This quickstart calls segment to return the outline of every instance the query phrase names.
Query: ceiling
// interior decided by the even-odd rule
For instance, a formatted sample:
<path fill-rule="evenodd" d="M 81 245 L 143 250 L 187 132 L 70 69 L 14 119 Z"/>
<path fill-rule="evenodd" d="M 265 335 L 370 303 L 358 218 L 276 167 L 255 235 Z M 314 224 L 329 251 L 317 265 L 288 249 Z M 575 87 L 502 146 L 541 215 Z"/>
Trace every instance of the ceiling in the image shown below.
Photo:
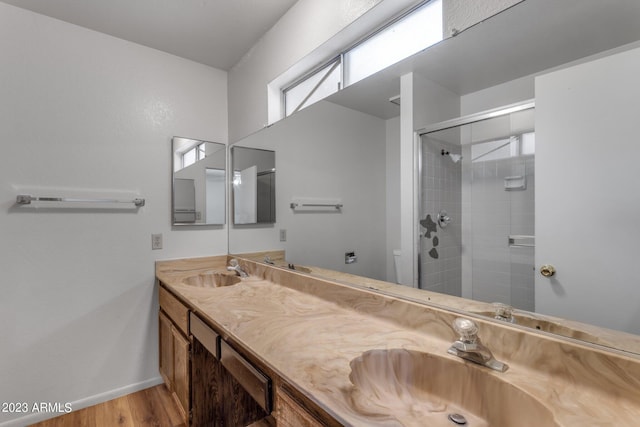
<path fill-rule="evenodd" d="M 286 12 L 297 0 L 72 0 L 2 0 L 2 2 L 106 34 L 169 53 L 223 70 L 229 70 Z"/>

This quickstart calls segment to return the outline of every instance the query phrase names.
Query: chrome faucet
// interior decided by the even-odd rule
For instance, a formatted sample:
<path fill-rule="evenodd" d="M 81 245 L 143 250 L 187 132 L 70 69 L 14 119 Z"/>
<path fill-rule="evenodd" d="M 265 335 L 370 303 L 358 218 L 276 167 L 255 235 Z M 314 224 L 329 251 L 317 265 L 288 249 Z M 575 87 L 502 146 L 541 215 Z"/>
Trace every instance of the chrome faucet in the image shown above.
<path fill-rule="evenodd" d="M 490 350 L 482 344 L 478 335 L 478 327 L 472 320 L 463 318 L 456 318 L 452 325 L 459 337 L 448 350 L 448 353 L 490 368 L 500 372 L 504 372 L 508 369 L 507 365 L 495 359 Z"/>
<path fill-rule="evenodd" d="M 516 324 L 517 322 L 516 318 L 513 315 L 513 307 L 507 304 L 496 302 L 492 303 L 494 308 L 495 312 L 494 318 L 506 322 Z"/>
<path fill-rule="evenodd" d="M 237 259 L 234 258 L 229 261 L 229 265 L 227 266 L 227 270 L 230 271 L 234 271 L 238 274 L 237 275 L 244 278 L 248 277 L 248 274 L 242 269 L 237 260 Z"/>

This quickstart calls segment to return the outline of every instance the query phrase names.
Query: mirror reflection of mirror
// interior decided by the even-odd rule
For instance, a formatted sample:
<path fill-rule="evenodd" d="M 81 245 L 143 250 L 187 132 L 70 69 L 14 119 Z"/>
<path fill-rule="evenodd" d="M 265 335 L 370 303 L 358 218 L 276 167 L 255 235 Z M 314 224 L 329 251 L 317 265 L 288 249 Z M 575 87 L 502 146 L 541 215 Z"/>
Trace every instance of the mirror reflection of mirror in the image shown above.
<path fill-rule="evenodd" d="M 219 143 L 180 137 L 173 137 L 172 142 L 173 186 L 172 209 L 172 224 L 177 225 L 224 225 L 226 216 L 225 192 L 226 180 L 226 145 Z"/>
<path fill-rule="evenodd" d="M 276 180 L 275 155 L 274 151 L 235 146 L 231 150 L 233 170 L 232 186 L 233 190 L 233 212 L 234 224 L 271 224 L 276 222 L 276 201 L 275 196 Z"/>

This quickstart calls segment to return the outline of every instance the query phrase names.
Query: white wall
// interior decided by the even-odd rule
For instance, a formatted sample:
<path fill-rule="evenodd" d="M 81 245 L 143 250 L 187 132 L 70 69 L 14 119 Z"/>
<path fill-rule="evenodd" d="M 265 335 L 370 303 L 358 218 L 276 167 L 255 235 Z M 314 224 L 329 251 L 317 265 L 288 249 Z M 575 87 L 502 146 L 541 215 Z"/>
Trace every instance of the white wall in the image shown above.
<path fill-rule="evenodd" d="M 225 228 L 170 229 L 171 136 L 178 135 L 223 142 L 227 141 L 226 73 L 221 71 L 0 3 L 0 204 L 0 270 L 1 274 L 0 327 L 0 402 L 73 402 L 73 409 L 158 382 L 157 331 L 157 302 L 154 283 L 154 259 L 219 254 L 226 253 L 227 241 Z M 120 193 L 138 194 L 146 199 L 146 206 L 136 211 L 26 209 L 14 207 L 16 194 L 24 190 L 50 197 L 80 190 L 93 195 Z M 151 251 L 151 233 L 164 233 L 164 250 Z M 0 413 L 0 425 L 25 425 L 27 420 L 9 422 L 21 414 Z"/>
<path fill-rule="evenodd" d="M 259 133 L 238 142 L 239 146 L 276 150 L 276 211 L 277 223 L 272 226 L 255 226 L 231 227 L 230 232 L 230 253 L 238 253 L 264 250 L 285 249 L 288 262 L 305 265 L 313 265 L 381 279 L 386 279 L 385 248 L 385 235 L 381 232 L 385 227 L 385 121 L 326 101 L 322 101 Z M 289 205 L 294 198 L 340 199 L 344 205 L 341 213 L 329 212 L 293 212 Z M 355 264 L 345 265 L 344 256 L 345 251 L 355 251 L 359 261 Z M 279 229 L 287 229 L 287 242 L 279 242 Z"/>

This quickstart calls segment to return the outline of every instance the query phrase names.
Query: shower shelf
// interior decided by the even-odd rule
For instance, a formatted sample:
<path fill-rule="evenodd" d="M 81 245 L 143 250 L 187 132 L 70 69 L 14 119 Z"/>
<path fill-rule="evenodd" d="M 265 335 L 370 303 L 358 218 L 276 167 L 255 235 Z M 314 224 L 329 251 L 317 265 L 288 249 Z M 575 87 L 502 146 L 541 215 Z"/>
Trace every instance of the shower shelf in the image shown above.
<path fill-rule="evenodd" d="M 524 190 L 526 189 L 526 176 L 508 176 L 504 178 L 504 187 L 505 191 Z"/>
<path fill-rule="evenodd" d="M 508 245 L 511 247 L 535 247 L 535 236 L 531 235 L 508 235 Z"/>

